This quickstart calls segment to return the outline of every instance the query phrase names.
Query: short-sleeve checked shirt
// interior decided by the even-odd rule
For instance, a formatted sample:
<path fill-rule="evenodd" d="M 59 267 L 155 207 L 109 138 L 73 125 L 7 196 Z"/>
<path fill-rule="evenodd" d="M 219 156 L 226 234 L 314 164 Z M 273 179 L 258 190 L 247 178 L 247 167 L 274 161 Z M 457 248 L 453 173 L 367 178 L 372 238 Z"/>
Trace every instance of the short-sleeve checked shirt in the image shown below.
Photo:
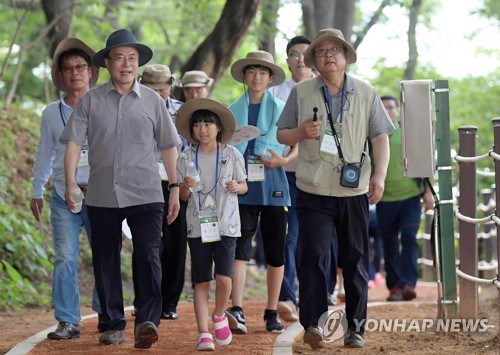
<path fill-rule="evenodd" d="M 164 202 L 156 156 L 157 150 L 162 151 L 180 145 L 180 140 L 164 101 L 155 91 L 135 82 L 131 91 L 122 95 L 113 86 L 110 81 L 92 89 L 79 100 L 60 138 L 61 144 L 71 141 L 81 146 L 88 135 L 90 173 L 88 190 L 86 198 L 89 206 L 112 208 L 120 208 L 158 202 Z"/>

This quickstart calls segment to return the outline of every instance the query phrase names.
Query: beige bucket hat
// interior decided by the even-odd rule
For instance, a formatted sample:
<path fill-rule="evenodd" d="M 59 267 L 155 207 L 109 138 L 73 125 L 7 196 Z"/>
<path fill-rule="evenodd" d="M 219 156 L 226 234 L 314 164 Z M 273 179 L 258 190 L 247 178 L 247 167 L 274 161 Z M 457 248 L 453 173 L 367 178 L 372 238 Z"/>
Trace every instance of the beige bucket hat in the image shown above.
<path fill-rule="evenodd" d="M 157 90 L 163 89 L 167 87 L 172 85 L 175 80 L 174 76 L 172 75 L 169 67 L 165 65 L 159 64 L 151 64 L 146 66 L 142 74 L 139 78 L 139 82 L 144 85 L 150 88 Z"/>
<path fill-rule="evenodd" d="M 345 39 L 343 34 L 340 30 L 333 28 L 327 28 L 319 31 L 312 42 L 307 49 L 304 55 L 304 61 L 306 66 L 310 68 L 314 68 L 314 51 L 316 46 L 325 41 L 329 40 L 341 43 L 346 49 L 346 59 L 348 64 L 355 63 L 357 59 L 357 55 L 354 49 Z"/>
<path fill-rule="evenodd" d="M 249 52 L 245 58 L 240 59 L 233 63 L 231 67 L 231 74 L 234 79 L 239 82 L 243 83 L 243 71 L 246 66 L 251 65 L 261 65 L 268 68 L 272 71 L 273 77 L 273 82 L 268 85 L 268 87 L 279 85 L 285 81 L 286 75 L 283 69 L 279 66 L 274 63 L 274 59 L 271 53 L 261 50 L 256 50 L 258 51 Z"/>

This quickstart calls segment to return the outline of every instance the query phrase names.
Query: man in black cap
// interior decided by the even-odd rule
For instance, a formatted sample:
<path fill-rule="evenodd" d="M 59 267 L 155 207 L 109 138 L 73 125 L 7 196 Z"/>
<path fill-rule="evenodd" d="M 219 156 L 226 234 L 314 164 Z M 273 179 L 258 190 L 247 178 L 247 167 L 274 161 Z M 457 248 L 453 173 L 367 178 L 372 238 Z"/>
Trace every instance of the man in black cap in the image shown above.
<path fill-rule="evenodd" d="M 147 349 L 157 340 L 161 311 L 161 271 L 159 253 L 164 202 L 156 156 L 157 149 L 161 152 L 171 189 L 168 205 L 167 223 L 172 223 L 179 211 L 179 189 L 176 180 L 177 145 L 181 142 L 163 100 L 155 91 L 136 82 L 138 67 L 147 63 L 153 55 L 150 48 L 138 42 L 131 32 L 123 29 L 110 34 L 105 47 L 94 55 L 93 62 L 96 66 L 107 68 L 111 79 L 85 95 L 76 106 L 60 139 L 67 147 L 65 156 L 66 198 L 69 207 L 73 208 L 75 204 L 71 193 L 76 187 L 75 174 L 79 153 L 86 136 L 88 136 L 90 176 L 87 197 L 87 204 L 93 239 L 92 244 L 93 264 L 105 331 L 99 338 L 99 342 L 107 345 L 123 343 L 126 320 L 124 313 L 120 261 L 120 254 L 122 243 L 121 222 L 126 218 L 131 230 L 134 250 L 132 260 L 134 287 L 136 293 L 135 348 Z"/>

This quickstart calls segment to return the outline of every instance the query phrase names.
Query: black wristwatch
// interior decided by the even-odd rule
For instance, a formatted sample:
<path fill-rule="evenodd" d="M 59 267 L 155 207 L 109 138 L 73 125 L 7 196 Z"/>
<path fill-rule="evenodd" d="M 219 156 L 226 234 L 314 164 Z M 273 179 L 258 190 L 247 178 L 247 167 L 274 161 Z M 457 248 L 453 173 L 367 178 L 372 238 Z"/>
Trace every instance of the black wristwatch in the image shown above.
<path fill-rule="evenodd" d="M 177 183 L 172 183 L 168 185 L 168 188 L 169 192 L 172 188 L 179 187 L 180 187 L 180 183 L 176 182 Z"/>

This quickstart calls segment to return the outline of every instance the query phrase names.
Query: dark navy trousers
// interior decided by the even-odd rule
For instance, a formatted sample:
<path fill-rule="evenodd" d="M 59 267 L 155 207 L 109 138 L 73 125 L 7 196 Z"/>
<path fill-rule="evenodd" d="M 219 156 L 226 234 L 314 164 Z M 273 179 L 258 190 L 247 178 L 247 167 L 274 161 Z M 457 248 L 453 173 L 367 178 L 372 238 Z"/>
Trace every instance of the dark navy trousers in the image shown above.
<path fill-rule="evenodd" d="M 161 314 L 161 269 L 159 253 L 164 203 L 153 203 L 123 208 L 107 208 L 87 206 L 92 235 L 92 252 L 94 272 L 97 291 L 102 311 L 102 320 L 105 330 L 124 330 L 126 325 L 126 319 L 124 311 L 121 270 L 122 229 L 122 221 L 126 218 L 132 234 L 133 249 L 132 260 L 132 268 L 135 296 L 136 316 L 135 323 L 139 324 L 149 320 L 159 326 Z"/>
<path fill-rule="evenodd" d="M 339 266 L 343 269 L 344 284 L 346 295 L 346 315 L 349 329 L 356 330 L 356 319 L 359 326 L 366 319 L 367 311 L 369 247 L 368 228 L 368 198 L 366 194 L 350 197 L 334 197 L 315 195 L 304 192 L 298 189 L 296 205 L 299 220 L 298 261 L 300 323 L 306 330 L 309 325 L 317 325 L 322 314 L 328 310 L 327 297 L 328 271 L 328 262 L 333 238 L 337 237 Z M 364 326 L 356 331 L 363 335 Z"/>

